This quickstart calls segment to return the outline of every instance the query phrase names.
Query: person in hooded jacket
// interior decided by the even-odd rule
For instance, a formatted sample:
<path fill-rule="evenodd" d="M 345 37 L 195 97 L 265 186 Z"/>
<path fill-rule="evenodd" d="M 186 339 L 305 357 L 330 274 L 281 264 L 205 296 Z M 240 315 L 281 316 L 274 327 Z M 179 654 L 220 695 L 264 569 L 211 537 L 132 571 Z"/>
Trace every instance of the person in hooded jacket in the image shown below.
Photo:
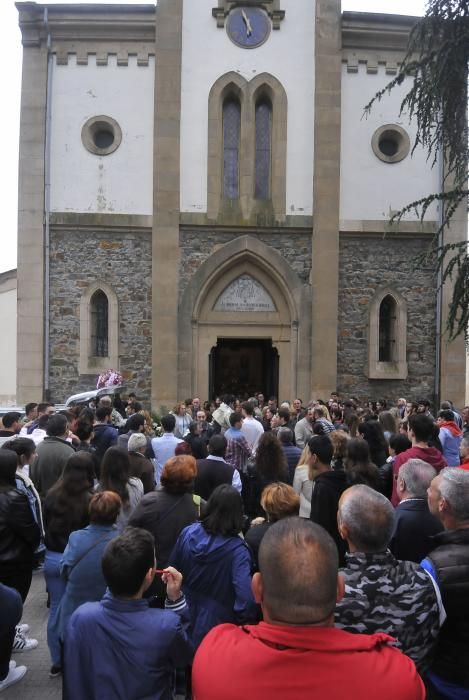
<path fill-rule="evenodd" d="M 439 472 L 443 468 L 447 466 L 446 460 L 442 454 L 437 448 L 429 446 L 429 442 L 432 436 L 434 425 L 433 419 L 423 413 L 419 413 L 409 416 L 409 427 L 408 436 L 412 443 L 412 447 L 399 454 L 396 458 L 393 464 L 393 488 L 391 501 L 394 506 L 398 506 L 399 500 L 397 492 L 397 478 L 401 465 L 405 464 L 409 459 L 420 459 L 430 464 Z"/>
<path fill-rule="evenodd" d="M 463 435 L 462 431 L 454 420 L 454 415 L 452 411 L 443 409 L 438 412 L 437 424 L 439 428 L 439 439 L 442 446 L 443 454 L 449 466 L 460 466 L 460 455 L 459 450 Z"/>
<path fill-rule="evenodd" d="M 257 608 L 251 589 L 251 581 L 253 566 L 250 550 L 240 535 L 243 522 L 243 509 L 241 496 L 235 488 L 227 484 L 222 484 L 216 488 L 209 499 L 201 522 L 190 525 L 182 531 L 169 558 L 170 564 L 179 570 L 183 576 L 183 590 L 189 606 L 192 628 L 192 640 L 196 649 L 208 632 L 218 624 L 229 622 L 243 624 L 257 619 Z"/>

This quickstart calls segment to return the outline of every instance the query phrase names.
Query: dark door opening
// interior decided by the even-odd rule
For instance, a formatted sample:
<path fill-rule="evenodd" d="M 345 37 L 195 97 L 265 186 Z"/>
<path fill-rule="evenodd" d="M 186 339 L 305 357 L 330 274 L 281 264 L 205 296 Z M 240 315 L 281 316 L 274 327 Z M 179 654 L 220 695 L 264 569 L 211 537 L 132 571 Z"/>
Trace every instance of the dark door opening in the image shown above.
<path fill-rule="evenodd" d="M 212 348 L 209 358 L 209 394 L 211 399 L 226 393 L 232 394 L 242 399 L 247 399 L 260 391 L 267 397 L 278 395 L 279 358 L 277 350 L 272 347 L 272 341 L 268 339 L 239 339 L 219 338 L 216 346 Z"/>

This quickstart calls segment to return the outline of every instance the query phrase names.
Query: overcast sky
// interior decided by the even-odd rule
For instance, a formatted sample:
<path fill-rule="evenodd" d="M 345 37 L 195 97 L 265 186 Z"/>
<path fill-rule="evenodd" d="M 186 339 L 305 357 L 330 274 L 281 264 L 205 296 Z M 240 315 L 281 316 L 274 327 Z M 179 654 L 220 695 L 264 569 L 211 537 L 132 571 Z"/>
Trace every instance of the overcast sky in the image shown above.
<path fill-rule="evenodd" d="M 18 147 L 21 71 L 21 38 L 17 20 L 18 14 L 13 0 L 0 0 L 0 25 L 2 29 L 2 39 L 0 53 L 0 71 L 3 99 L 3 106 L 0 118 L 2 126 L 3 140 L 2 149 L 3 176 L 1 183 L 1 212 L 2 218 L 0 272 L 16 267 L 17 194 Z M 342 0 L 342 10 L 349 10 L 414 15 L 422 15 L 426 6 L 424 0 L 352 0 Z M 117 0 L 100 0 L 100 4 L 142 4 L 144 0 L 128 0 L 124 3 Z M 75 4 L 65 0 L 61 0 L 61 4 Z M 50 0 L 48 4 L 57 4 L 56 0 Z"/>

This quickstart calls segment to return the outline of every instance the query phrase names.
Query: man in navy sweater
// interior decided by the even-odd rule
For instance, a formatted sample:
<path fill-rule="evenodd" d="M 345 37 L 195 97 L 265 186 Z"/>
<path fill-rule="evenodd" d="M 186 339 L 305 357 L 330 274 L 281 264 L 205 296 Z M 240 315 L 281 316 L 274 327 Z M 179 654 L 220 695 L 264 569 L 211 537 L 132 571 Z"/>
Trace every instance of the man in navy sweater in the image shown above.
<path fill-rule="evenodd" d="M 192 646 L 188 638 L 189 616 L 186 601 L 181 591 L 182 575 L 172 567 L 165 568 L 162 577 L 167 586 L 167 597 L 164 610 L 150 608 L 147 600 L 143 599 L 143 594 L 153 581 L 156 563 L 153 536 L 145 530 L 129 527 L 106 547 L 102 561 L 103 572 L 109 589 L 100 603 L 85 603 L 72 615 L 65 634 L 64 651 L 64 697 L 70 700 L 139 700 L 146 698 L 165 700 L 172 697 L 172 685 L 175 667 L 183 668 L 192 662 Z"/>

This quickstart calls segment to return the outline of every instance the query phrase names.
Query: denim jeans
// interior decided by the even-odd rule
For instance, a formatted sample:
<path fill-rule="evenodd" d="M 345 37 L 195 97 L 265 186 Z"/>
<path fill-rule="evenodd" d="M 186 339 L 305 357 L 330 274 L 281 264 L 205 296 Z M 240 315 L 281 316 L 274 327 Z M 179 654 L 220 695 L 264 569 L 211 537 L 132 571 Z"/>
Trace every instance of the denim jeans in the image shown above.
<path fill-rule="evenodd" d="M 46 550 L 44 562 L 44 572 L 48 593 L 49 591 L 50 603 L 49 616 L 47 628 L 47 638 L 52 664 L 56 666 L 61 666 L 61 645 L 59 640 L 57 624 L 57 610 L 65 590 L 66 582 L 60 577 L 60 563 L 63 553 Z"/>

